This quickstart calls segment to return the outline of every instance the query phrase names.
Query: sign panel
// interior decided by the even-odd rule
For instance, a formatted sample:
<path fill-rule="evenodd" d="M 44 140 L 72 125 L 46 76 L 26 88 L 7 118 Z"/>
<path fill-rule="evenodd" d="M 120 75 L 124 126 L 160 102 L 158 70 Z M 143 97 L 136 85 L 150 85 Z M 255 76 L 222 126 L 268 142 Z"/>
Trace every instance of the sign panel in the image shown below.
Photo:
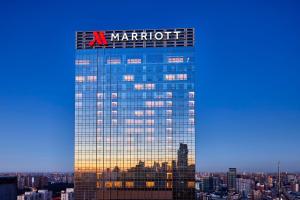
<path fill-rule="evenodd" d="M 175 29 L 167 29 L 127 30 L 100 31 L 76 32 L 76 48 L 79 49 L 110 48 L 130 48 L 165 47 L 181 47 L 194 46 L 194 28 L 177 28 Z"/>

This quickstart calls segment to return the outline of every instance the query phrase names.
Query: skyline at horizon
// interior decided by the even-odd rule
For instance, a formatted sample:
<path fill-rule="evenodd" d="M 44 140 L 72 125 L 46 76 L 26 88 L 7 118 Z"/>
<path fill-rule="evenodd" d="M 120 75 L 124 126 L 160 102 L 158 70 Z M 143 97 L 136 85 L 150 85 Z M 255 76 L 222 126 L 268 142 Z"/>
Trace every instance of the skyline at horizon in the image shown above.
<path fill-rule="evenodd" d="M 160 8 L 154 4 L 142 8 L 134 1 L 119 7 L 113 7 L 113 3 L 92 1 L 89 4 L 98 7 L 107 7 L 115 10 L 103 9 L 99 12 L 91 12 L 82 8 L 79 0 L 71 4 L 66 3 L 27 1 L 1 2 L 0 15 L 2 19 L 0 37 L 9 39 L 3 39 L 1 48 L 2 72 L 3 76 L 0 80 L 0 136 L 0 172 L 25 171 L 73 171 L 74 133 L 74 84 L 75 30 L 137 29 L 163 27 L 195 27 L 197 58 L 197 112 L 196 171 L 202 172 L 215 171 L 225 171 L 230 167 L 234 167 L 241 171 L 277 171 L 277 160 L 281 161 L 282 171 L 300 172 L 300 160 L 298 156 L 300 150 L 297 145 L 300 140 L 300 81 L 298 77 L 300 70 L 300 28 L 297 24 L 300 19 L 300 14 L 296 11 L 300 6 L 300 2 L 292 1 L 249 1 L 241 2 L 237 1 L 214 3 L 189 1 L 185 3 L 195 5 L 186 10 L 175 4 L 160 1 Z M 181 15 L 166 15 L 168 9 Z M 131 8 L 136 12 L 127 12 Z"/>

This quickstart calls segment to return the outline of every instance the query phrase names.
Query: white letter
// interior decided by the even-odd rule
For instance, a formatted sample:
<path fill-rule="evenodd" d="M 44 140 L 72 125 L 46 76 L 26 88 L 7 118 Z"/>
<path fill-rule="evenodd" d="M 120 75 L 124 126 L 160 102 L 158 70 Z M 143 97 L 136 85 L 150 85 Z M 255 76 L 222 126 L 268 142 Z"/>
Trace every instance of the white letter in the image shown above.
<path fill-rule="evenodd" d="M 168 40 L 171 33 L 172 32 L 165 32 L 165 33 L 167 37 L 166 39 Z"/>
<path fill-rule="evenodd" d="M 122 39 L 120 40 L 124 41 L 122 40 L 127 40 L 128 42 L 128 38 L 127 33 L 124 33 Z"/>
<path fill-rule="evenodd" d="M 111 36 L 111 40 L 112 42 L 115 38 L 118 42 L 119 40 L 119 33 L 116 34 L 112 33 Z"/>
<path fill-rule="evenodd" d="M 176 35 L 176 39 L 180 38 L 179 37 L 179 33 L 181 33 L 181 31 L 174 31 L 174 32 Z"/>
<path fill-rule="evenodd" d="M 137 34 L 138 33 L 134 32 L 132 34 L 131 40 L 139 40 L 137 38 Z"/>
<path fill-rule="evenodd" d="M 141 40 L 147 40 L 147 33 L 145 32 L 141 32 Z"/>
<path fill-rule="evenodd" d="M 156 40 L 160 40 L 163 39 L 163 34 L 160 32 L 156 32 L 154 36 Z M 161 37 L 158 37 L 158 33 L 160 36 Z"/>

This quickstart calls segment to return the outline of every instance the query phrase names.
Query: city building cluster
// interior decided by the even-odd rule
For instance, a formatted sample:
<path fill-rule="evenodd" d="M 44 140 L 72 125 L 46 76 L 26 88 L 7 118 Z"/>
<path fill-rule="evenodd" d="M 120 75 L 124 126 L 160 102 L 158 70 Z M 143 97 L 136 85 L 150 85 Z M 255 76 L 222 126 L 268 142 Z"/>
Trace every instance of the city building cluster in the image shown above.
<path fill-rule="evenodd" d="M 73 173 L 4 173 L 0 174 L 0 199 L 3 200 L 74 200 L 74 177 Z"/>
<path fill-rule="evenodd" d="M 237 173 L 236 168 L 229 168 L 228 173 L 196 173 L 196 183 L 197 199 L 202 200 L 214 200 L 229 199 L 235 200 L 242 199 L 261 200 L 282 199 L 295 200 L 300 199 L 300 192 L 299 188 L 300 180 L 300 173 L 289 173 L 285 172 L 277 173 Z"/>

